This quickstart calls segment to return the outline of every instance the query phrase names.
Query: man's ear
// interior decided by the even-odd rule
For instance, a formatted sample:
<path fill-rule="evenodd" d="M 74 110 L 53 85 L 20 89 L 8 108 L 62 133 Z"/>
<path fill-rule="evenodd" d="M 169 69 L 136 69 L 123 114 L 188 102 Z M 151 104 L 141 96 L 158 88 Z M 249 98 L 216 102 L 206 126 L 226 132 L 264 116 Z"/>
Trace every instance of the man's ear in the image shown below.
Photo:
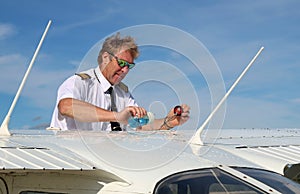
<path fill-rule="evenodd" d="M 102 55 L 102 63 L 106 65 L 110 62 L 111 58 L 110 60 L 110 56 L 108 52 L 104 52 Z"/>

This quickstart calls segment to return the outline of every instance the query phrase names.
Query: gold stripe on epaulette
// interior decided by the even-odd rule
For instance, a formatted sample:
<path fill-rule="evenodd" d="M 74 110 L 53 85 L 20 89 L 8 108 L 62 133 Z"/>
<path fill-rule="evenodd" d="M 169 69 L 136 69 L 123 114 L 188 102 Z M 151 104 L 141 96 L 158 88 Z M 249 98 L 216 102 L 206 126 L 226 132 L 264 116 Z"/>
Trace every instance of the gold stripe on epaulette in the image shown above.
<path fill-rule="evenodd" d="M 76 73 L 74 74 L 80 77 L 81 77 L 82 80 L 91 79 L 91 76 L 89 74 L 85 73 Z"/>

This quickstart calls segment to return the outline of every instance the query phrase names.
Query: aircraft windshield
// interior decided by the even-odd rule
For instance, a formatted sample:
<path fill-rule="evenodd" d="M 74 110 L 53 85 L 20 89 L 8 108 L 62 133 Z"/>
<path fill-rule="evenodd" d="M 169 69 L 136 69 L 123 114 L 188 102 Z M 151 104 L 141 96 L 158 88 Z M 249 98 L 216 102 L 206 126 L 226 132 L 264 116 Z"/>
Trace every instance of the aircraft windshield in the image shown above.
<path fill-rule="evenodd" d="M 256 194 L 265 193 L 265 192 L 256 187 L 249 184 L 217 168 L 210 168 L 212 169 L 207 169 L 191 171 L 176 174 L 169 177 L 159 182 L 156 187 L 154 194 L 194 194 L 199 193 L 208 194 L 239 193 Z M 275 173 L 270 172 L 261 170 L 253 169 L 249 169 L 237 168 L 237 170 L 249 175 L 274 188 L 283 193 L 300 193 L 300 185 L 297 183 L 295 183 L 288 179 Z"/>

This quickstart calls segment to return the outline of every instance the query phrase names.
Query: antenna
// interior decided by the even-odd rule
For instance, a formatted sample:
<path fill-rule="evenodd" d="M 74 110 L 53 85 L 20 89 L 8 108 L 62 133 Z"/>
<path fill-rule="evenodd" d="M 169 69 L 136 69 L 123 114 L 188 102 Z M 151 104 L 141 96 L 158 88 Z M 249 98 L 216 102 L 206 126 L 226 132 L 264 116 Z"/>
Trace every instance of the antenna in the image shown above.
<path fill-rule="evenodd" d="M 220 107 L 224 102 L 241 79 L 252 65 L 256 59 L 262 51 L 264 48 L 265 47 L 261 47 L 260 49 L 254 57 L 250 62 L 248 65 L 240 75 L 231 87 L 227 92 L 225 95 L 220 101 L 204 122 L 200 128 L 199 128 L 191 139 L 190 142 L 190 144 L 194 144 L 203 145 L 203 143 L 201 140 L 201 133 L 206 126 L 210 121 L 216 112 L 217 112 Z"/>
<path fill-rule="evenodd" d="M 32 58 L 28 68 L 26 72 L 20 85 L 16 94 L 9 110 L 5 118 L 2 123 L 0 130 L 0 136 L 10 136 L 9 129 L 8 131 L 8 126 L 10 119 L 11 114 L 14 108 L 22 90 L 29 74 L 33 64 L 39 51 L 42 44 L 50 26 L 52 21 L 50 19 L 49 21 L 46 28 L 38 45 Z"/>

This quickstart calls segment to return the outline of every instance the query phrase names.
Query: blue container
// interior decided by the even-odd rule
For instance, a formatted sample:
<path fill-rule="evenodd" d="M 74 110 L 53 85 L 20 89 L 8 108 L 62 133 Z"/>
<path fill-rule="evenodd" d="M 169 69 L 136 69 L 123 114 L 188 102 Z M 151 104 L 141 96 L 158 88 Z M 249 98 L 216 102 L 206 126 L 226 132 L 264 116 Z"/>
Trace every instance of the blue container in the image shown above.
<path fill-rule="evenodd" d="M 130 127 L 130 128 L 135 129 L 144 125 L 152 123 L 154 121 L 154 117 L 153 113 L 149 112 L 147 112 L 147 115 L 143 117 L 140 118 L 136 117 L 130 117 L 128 121 L 128 123 Z"/>

